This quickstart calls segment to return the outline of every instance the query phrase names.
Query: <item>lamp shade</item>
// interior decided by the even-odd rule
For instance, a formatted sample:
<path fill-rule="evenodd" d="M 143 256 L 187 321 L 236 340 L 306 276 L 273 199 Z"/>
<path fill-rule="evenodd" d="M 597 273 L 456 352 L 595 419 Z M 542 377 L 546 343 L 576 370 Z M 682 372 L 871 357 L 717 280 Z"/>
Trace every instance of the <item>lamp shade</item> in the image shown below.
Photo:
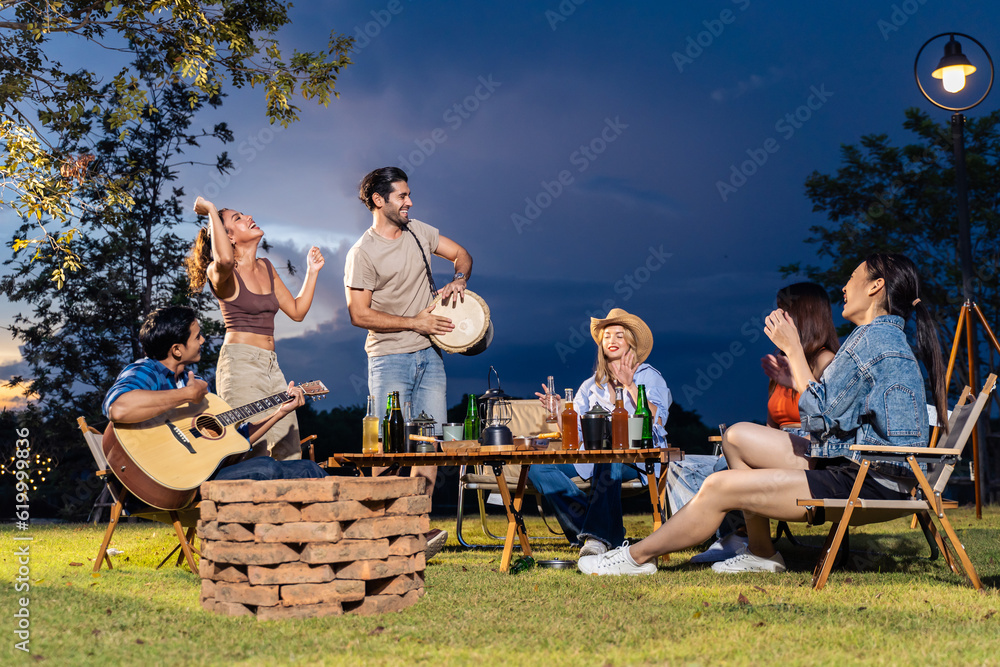
<path fill-rule="evenodd" d="M 945 46 L 945 53 L 937 67 L 932 73 L 932 77 L 942 80 L 944 89 L 950 93 L 957 93 L 965 87 L 965 77 L 977 71 L 975 67 L 962 52 L 960 43 L 952 36 Z"/>

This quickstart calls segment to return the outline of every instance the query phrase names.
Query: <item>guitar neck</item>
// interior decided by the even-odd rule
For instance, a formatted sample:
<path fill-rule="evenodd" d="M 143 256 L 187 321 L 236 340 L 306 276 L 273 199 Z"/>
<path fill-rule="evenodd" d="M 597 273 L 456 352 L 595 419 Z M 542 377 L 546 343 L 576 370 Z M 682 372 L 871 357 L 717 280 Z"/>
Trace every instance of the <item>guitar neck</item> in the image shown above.
<path fill-rule="evenodd" d="M 266 411 L 291 399 L 291 395 L 287 392 L 282 392 L 277 394 L 267 397 L 217 415 L 215 416 L 223 425 L 229 425 L 240 422 L 246 421 L 256 415 Z"/>

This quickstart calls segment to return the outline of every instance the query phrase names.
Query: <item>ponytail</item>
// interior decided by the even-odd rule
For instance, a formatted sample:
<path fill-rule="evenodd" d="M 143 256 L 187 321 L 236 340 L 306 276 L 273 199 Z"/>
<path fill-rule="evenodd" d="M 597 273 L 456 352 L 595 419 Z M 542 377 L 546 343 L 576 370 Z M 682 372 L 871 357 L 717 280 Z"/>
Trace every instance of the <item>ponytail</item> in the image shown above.
<path fill-rule="evenodd" d="M 210 235 L 207 228 L 201 227 L 188 256 L 185 261 L 190 284 L 191 293 L 200 293 L 207 281 L 207 268 L 213 260 Z"/>
<path fill-rule="evenodd" d="M 927 370 L 931 389 L 938 417 L 938 422 L 943 424 L 946 431 L 948 427 L 947 410 L 947 388 L 945 382 L 945 371 L 942 354 L 935 323 L 929 311 L 922 301 L 918 301 L 917 305 L 912 308 L 912 312 L 915 316 L 916 330 L 917 355 Z"/>
<path fill-rule="evenodd" d="M 889 314 L 899 316 L 907 320 L 914 316 L 916 327 L 916 356 L 926 369 L 939 422 L 948 430 L 947 409 L 947 388 L 945 382 L 945 369 L 935 323 L 929 311 L 920 298 L 920 281 L 916 267 L 910 259 L 901 254 L 874 253 L 865 260 L 869 280 L 884 279 L 885 309 Z"/>

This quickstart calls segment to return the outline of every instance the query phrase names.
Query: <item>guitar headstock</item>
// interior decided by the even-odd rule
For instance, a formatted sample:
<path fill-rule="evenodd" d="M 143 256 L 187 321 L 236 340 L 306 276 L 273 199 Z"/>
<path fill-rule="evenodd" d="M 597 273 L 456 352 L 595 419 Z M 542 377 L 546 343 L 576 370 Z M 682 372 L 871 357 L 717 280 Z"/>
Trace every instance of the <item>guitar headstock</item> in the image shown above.
<path fill-rule="evenodd" d="M 307 397 L 317 400 L 330 392 L 327 388 L 322 381 L 311 381 L 298 385 L 303 391 L 306 397 Z"/>

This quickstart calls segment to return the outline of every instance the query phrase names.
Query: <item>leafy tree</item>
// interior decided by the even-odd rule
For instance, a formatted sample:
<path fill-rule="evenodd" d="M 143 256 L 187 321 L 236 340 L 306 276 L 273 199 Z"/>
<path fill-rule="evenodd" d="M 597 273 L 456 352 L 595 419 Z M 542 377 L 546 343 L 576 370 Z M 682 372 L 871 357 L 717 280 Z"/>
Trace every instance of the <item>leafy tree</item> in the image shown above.
<path fill-rule="evenodd" d="M 195 109 L 201 98 L 218 96 L 223 85 L 264 87 L 266 116 L 286 126 L 298 118 L 298 107 L 291 103 L 296 93 L 327 106 L 340 69 L 349 64 L 353 39 L 332 32 L 326 51 L 283 54 L 276 38 L 277 31 L 291 22 L 287 12 L 292 3 L 281 0 L 107 0 L 67 0 L 40 3 L 23 0 L 0 2 L 0 201 L 26 219 L 33 217 L 42 236 L 29 239 L 33 227 L 26 227 L 15 243 L 15 249 L 34 248 L 37 258 L 50 258 L 52 276 L 59 284 L 82 264 L 71 244 L 75 229 L 54 233 L 43 224 L 43 217 L 60 223 L 75 216 L 75 207 L 127 208 L 133 203 L 128 184 L 115 174 L 91 169 L 92 153 L 82 139 L 86 132 L 79 121 L 90 113 L 102 118 L 107 128 L 125 138 L 130 123 L 139 119 L 150 104 L 150 87 L 140 84 L 140 73 L 130 64 L 109 76 L 114 95 L 107 95 L 102 73 L 88 64 L 102 58 L 79 58 L 79 54 L 103 54 L 109 59 L 126 44 L 151 54 L 141 75 L 154 89 L 187 81 L 188 109 Z M 72 50 L 74 62 L 67 66 L 55 58 Z M 91 188 L 90 196 L 81 196 L 83 188 Z M 93 199 L 95 188 L 103 195 Z"/>
<path fill-rule="evenodd" d="M 183 261 L 195 233 L 195 226 L 184 219 L 183 190 L 173 185 L 181 165 L 195 164 L 187 152 L 196 152 L 204 139 L 230 142 L 233 136 L 224 123 L 205 130 L 192 129 L 192 116 L 206 104 L 219 106 L 221 96 L 197 97 L 192 107 L 190 86 L 175 82 L 158 88 L 152 59 L 145 53 L 134 62 L 149 103 L 127 125 L 124 137 L 109 114 L 83 114 L 80 127 L 92 127 L 94 131 L 78 138 L 92 147 L 94 159 L 90 168 L 101 174 L 111 174 L 132 184 L 134 207 L 127 213 L 115 208 L 90 209 L 79 220 L 86 233 L 75 246 L 81 265 L 79 279 L 68 282 L 60 289 L 50 275 L 61 259 L 51 255 L 34 256 L 22 249 L 4 263 L 11 268 L 0 280 L 0 290 L 13 302 L 31 307 L 15 316 L 13 324 L 6 327 L 21 344 L 22 355 L 30 370 L 30 378 L 13 377 L 9 386 L 21 385 L 26 396 L 35 400 L 21 418 L 30 423 L 36 450 L 60 461 L 58 480 L 64 488 L 79 486 L 80 474 L 91 472 L 93 464 L 75 426 L 77 416 L 85 416 L 90 424 L 101 426 L 101 400 L 122 368 L 142 355 L 137 333 L 149 310 L 168 304 L 190 305 L 202 314 L 216 305 L 208 293 L 189 294 Z M 200 374 L 211 376 L 218 353 L 212 339 L 222 334 L 222 324 L 200 315 L 208 342 L 204 348 Z M 103 196 L 97 180 L 90 180 L 80 189 L 81 197 L 93 202 Z M 223 173 L 232 165 L 225 152 L 209 166 Z M 23 234 L 32 223 L 25 221 L 17 234 Z M 112 97 L 115 89 L 110 85 L 105 92 Z"/>

